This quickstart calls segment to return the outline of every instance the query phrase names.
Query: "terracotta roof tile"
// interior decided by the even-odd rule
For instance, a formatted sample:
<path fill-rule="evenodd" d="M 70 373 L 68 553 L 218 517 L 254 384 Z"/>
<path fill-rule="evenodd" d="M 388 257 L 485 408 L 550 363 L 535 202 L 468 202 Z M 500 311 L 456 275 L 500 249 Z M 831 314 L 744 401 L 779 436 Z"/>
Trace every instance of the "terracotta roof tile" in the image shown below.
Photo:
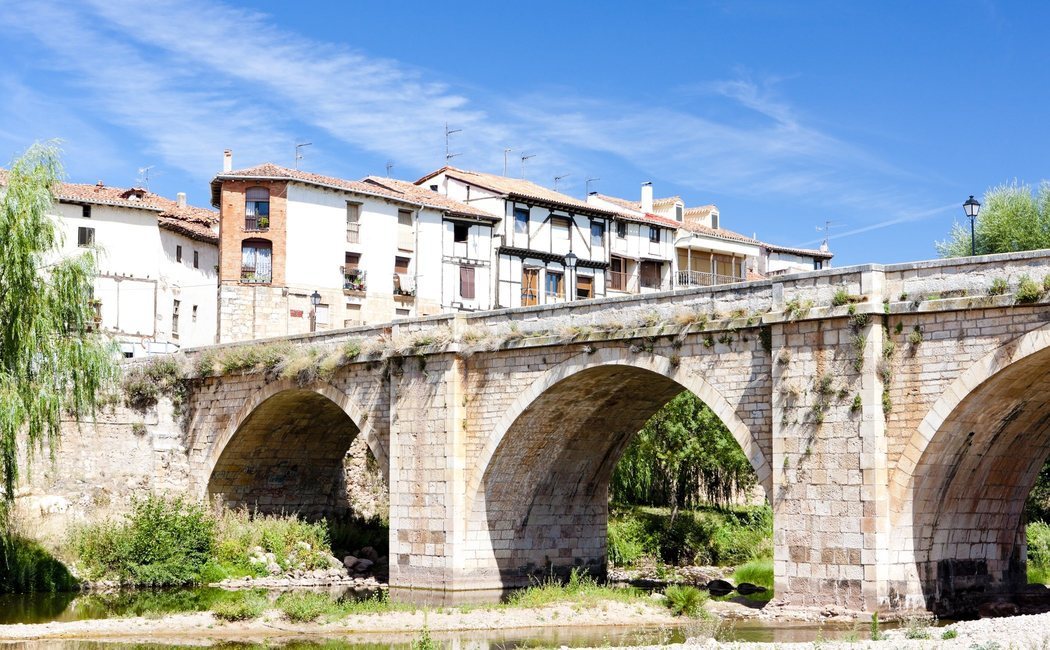
<path fill-rule="evenodd" d="M 490 190 L 500 195 L 548 203 L 567 209 L 605 215 L 617 214 L 610 210 L 597 207 L 575 198 L 549 189 L 524 179 L 518 179 L 475 171 L 469 171 L 447 166 L 433 172 L 416 181 L 416 185 L 420 185 L 429 179 L 441 173 L 449 177 Z"/>
<path fill-rule="evenodd" d="M 595 193 L 598 198 L 624 208 L 624 211 L 617 211 L 618 215 L 624 218 L 638 222 L 654 224 L 670 228 L 678 228 L 684 225 L 676 220 L 649 213 L 641 213 L 640 202 L 632 202 L 621 198 Z"/>
<path fill-rule="evenodd" d="M 223 179 L 245 178 L 291 180 L 313 185 L 399 200 L 410 204 L 436 208 L 452 213 L 492 219 L 493 215 L 476 208 L 455 201 L 424 188 L 419 188 L 411 183 L 376 177 L 369 177 L 362 181 L 349 180 L 292 169 L 268 163 L 253 167 L 219 174 L 212 180 L 212 193 L 213 205 L 218 202 L 218 191 Z M 410 191 L 397 185 L 401 183 L 414 189 Z"/>

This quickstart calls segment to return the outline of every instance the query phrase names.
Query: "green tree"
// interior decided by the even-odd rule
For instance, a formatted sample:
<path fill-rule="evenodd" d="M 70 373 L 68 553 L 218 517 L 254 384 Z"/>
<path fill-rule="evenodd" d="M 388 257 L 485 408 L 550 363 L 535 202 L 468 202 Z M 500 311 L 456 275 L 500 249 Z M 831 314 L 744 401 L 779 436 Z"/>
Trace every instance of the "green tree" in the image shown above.
<path fill-rule="evenodd" d="M 1042 181 L 1034 195 L 1030 185 L 1016 182 L 1006 185 L 1001 185 L 990 190 L 983 197 L 981 210 L 975 224 L 975 248 L 978 255 L 1050 248 L 1050 182 Z M 953 226 L 948 239 L 935 244 L 938 252 L 943 257 L 969 256 L 971 252 L 971 239 L 969 223 L 956 222 Z"/>
<path fill-rule="evenodd" d="M 60 432 L 60 417 L 64 412 L 77 417 L 94 411 L 103 388 L 115 377 L 114 348 L 93 329 L 92 286 L 96 265 L 92 252 L 62 259 L 58 255 L 61 233 L 53 217 L 49 216 L 54 202 L 53 190 L 62 172 L 55 145 L 34 145 L 12 164 L 0 200 L 0 386 L 0 467 L 6 500 L 12 499 L 19 474 L 19 447 L 28 451 L 26 458 L 53 444 Z"/>
<path fill-rule="evenodd" d="M 703 501 L 725 505 L 735 493 L 753 489 L 757 476 L 736 440 L 717 416 L 696 396 L 687 391 L 678 395 L 652 417 L 630 443 L 616 466 L 610 489 L 613 502 L 625 504 L 669 506 L 676 512 L 678 508 L 694 506 Z"/>

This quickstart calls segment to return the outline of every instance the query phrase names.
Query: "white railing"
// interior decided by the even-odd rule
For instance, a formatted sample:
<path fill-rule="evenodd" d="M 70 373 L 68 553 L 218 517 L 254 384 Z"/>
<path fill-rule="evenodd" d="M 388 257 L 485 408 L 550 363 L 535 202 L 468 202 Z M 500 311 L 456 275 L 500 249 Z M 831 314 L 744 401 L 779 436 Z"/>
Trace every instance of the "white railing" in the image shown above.
<path fill-rule="evenodd" d="M 723 284 L 727 284 L 744 281 L 742 278 L 706 272 L 694 271 L 679 271 L 677 274 L 677 286 L 681 287 L 688 286 L 711 286 Z"/>

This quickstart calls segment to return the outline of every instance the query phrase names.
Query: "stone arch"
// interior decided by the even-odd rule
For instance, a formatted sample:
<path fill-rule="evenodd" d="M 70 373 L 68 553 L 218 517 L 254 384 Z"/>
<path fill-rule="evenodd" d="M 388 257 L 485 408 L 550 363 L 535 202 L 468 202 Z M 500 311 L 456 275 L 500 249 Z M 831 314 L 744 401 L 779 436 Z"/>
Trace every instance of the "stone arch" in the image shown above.
<path fill-rule="evenodd" d="M 324 514 L 343 503 L 333 491 L 341 478 L 342 459 L 353 440 L 359 437 L 365 442 L 386 477 L 389 470 L 388 457 L 365 411 L 344 392 L 324 382 L 301 387 L 293 380 L 282 380 L 265 385 L 253 393 L 208 448 L 203 462 L 202 491 L 206 497 L 220 496 L 231 505 L 252 507 L 264 511 L 298 511 L 307 514 Z"/>
<path fill-rule="evenodd" d="M 1007 342 L 981 358 L 953 381 L 936 401 L 913 434 L 891 478 L 891 499 L 893 506 L 892 548 L 914 562 L 902 569 L 911 591 L 935 611 L 962 614 L 973 612 L 979 603 L 995 595 L 1025 588 L 1026 539 L 1023 513 L 1025 501 L 1050 451 L 1050 326 L 1045 326 Z"/>
<path fill-rule="evenodd" d="M 508 586 L 526 583 L 532 574 L 566 570 L 571 565 L 584 565 L 594 572 L 604 572 L 608 482 L 623 449 L 654 412 L 683 390 L 691 390 L 725 423 L 768 488 L 772 476 L 765 452 L 726 398 L 707 381 L 659 355 L 640 355 L 625 349 L 606 349 L 578 355 L 545 373 L 515 399 L 484 442 L 467 484 L 465 508 L 467 514 L 465 567 L 477 585 Z"/>

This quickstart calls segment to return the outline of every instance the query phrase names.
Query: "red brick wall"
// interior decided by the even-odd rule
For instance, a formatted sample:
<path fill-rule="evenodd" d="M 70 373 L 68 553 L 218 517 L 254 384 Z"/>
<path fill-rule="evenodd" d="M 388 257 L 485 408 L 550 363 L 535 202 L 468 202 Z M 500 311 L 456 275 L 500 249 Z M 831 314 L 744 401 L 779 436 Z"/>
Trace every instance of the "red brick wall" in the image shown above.
<path fill-rule="evenodd" d="M 272 286 L 284 286 L 285 279 L 287 182 L 280 181 L 228 180 L 223 182 L 220 209 L 219 278 L 220 284 L 234 284 L 240 282 L 242 242 L 247 239 L 265 239 L 272 243 Z M 269 227 L 266 231 L 245 231 L 245 193 L 247 188 L 256 186 L 267 187 L 270 191 L 270 204 Z"/>

